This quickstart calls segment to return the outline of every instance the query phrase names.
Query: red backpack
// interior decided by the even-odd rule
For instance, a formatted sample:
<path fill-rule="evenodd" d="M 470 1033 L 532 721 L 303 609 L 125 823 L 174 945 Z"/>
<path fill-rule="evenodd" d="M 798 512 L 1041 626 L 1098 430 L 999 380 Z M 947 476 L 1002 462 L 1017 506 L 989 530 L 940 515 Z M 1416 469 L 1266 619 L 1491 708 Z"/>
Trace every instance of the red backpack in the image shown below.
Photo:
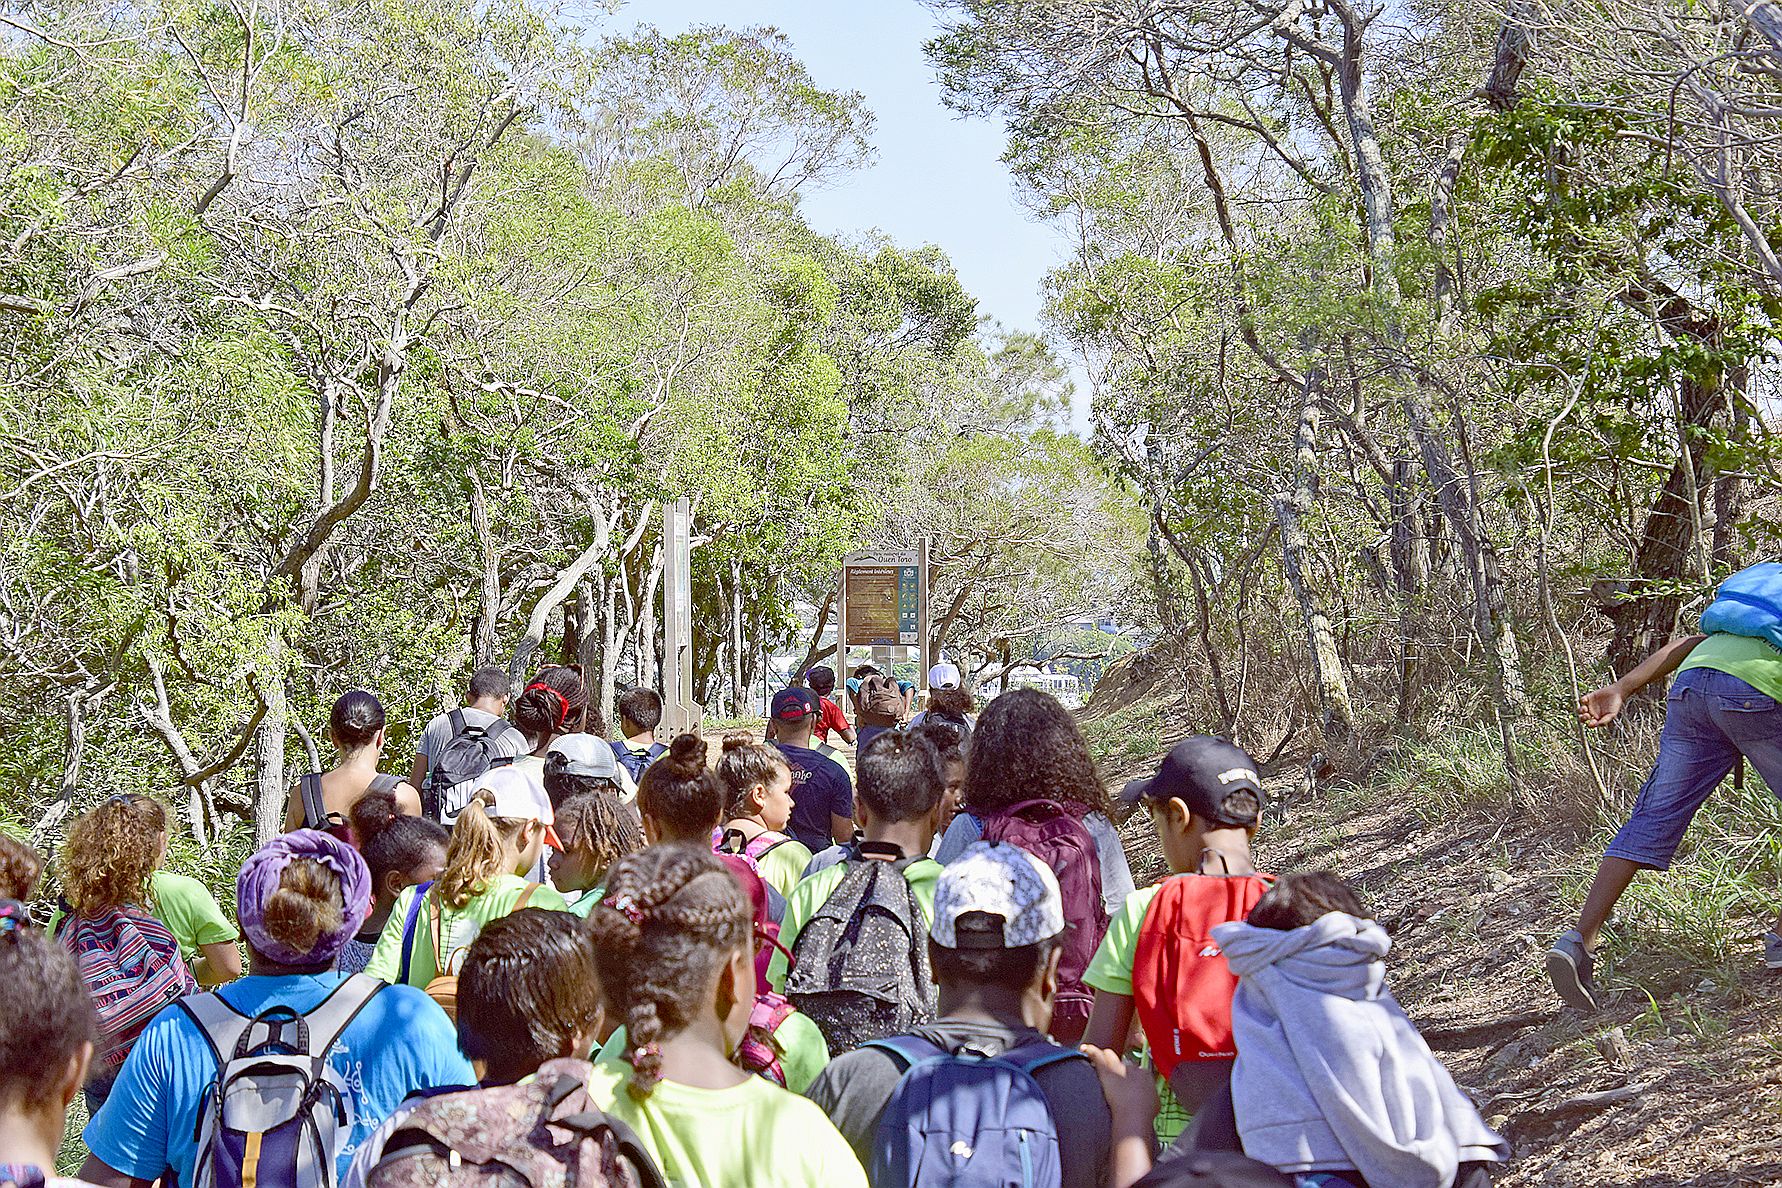
<path fill-rule="evenodd" d="M 1058 989 L 1049 1033 L 1061 1043 L 1072 1047 L 1081 1041 L 1094 998 L 1082 979 L 1109 925 L 1103 899 L 1100 861 L 1094 840 L 1080 820 L 1055 801 L 1040 799 L 1017 803 L 982 819 L 982 840 L 1011 843 L 1032 854 L 1057 875 L 1067 929 L 1058 970 Z"/>
<path fill-rule="evenodd" d="M 1138 934 L 1133 973 L 1134 1003 L 1158 1072 L 1166 1077 L 1179 1063 L 1228 1060 L 1235 1058 L 1230 1006 L 1238 982 L 1210 934 L 1215 925 L 1242 920 L 1273 883 L 1272 875 L 1257 874 L 1238 876 L 1178 875 L 1163 881 L 1149 905 Z"/>

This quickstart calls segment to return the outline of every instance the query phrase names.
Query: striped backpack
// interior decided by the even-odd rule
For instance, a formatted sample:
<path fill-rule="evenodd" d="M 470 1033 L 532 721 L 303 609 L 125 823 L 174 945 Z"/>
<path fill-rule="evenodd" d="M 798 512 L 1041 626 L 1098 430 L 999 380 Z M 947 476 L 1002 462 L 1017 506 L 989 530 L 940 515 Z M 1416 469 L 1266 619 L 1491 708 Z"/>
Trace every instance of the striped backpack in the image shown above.
<path fill-rule="evenodd" d="M 126 908 L 110 908 L 93 914 L 66 914 L 57 929 L 57 938 L 74 955 L 82 979 L 92 996 L 100 1024 L 100 1064 L 113 1070 L 120 1067 L 149 1021 L 164 1008 L 198 988 L 182 957 L 178 943 L 163 923 L 146 913 Z"/>

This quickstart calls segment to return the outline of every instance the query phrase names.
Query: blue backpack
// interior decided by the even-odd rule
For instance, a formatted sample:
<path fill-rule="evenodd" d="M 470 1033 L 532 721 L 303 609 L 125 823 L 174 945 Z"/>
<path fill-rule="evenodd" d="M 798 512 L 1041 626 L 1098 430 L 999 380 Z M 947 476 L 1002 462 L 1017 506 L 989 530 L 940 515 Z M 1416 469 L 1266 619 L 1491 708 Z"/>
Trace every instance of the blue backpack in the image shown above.
<path fill-rule="evenodd" d="M 1751 566 L 1730 576 L 1721 583 L 1715 599 L 1701 615 L 1700 628 L 1703 633 L 1724 633 L 1761 639 L 1782 650 L 1782 563 L 1766 562 Z"/>
<path fill-rule="evenodd" d="M 955 1052 L 917 1034 L 871 1040 L 865 1046 L 887 1051 L 906 1069 L 886 1107 L 877 1132 L 870 1181 L 877 1188 L 906 1185 L 927 1188 L 1061 1188 L 1062 1178 L 1058 1131 L 1051 1107 L 1033 1076 L 1041 1068 L 1067 1059 L 1083 1059 L 1080 1052 L 1045 1040 L 992 1057 L 965 1048 Z"/>

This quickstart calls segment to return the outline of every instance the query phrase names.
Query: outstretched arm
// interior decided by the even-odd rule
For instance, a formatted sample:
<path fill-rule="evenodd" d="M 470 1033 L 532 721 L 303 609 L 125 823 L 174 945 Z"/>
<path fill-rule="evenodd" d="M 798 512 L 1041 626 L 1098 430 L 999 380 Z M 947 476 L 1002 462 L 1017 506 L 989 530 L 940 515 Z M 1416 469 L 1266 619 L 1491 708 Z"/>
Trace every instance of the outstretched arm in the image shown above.
<path fill-rule="evenodd" d="M 1692 650 L 1707 637 L 1701 633 L 1673 640 L 1655 651 L 1633 668 L 1616 680 L 1581 697 L 1578 704 L 1578 715 L 1587 727 L 1596 728 L 1608 725 L 1618 716 L 1627 699 L 1652 682 L 1674 673 Z"/>

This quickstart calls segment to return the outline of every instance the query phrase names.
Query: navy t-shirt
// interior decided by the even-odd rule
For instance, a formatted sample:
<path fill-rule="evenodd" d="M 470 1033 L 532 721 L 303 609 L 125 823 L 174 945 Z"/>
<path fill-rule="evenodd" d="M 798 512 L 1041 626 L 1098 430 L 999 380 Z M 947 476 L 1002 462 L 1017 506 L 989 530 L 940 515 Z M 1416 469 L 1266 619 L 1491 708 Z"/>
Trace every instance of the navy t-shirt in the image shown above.
<path fill-rule="evenodd" d="M 794 806 L 786 832 L 815 852 L 832 844 L 831 815 L 849 818 L 853 816 L 853 788 L 845 768 L 816 750 L 775 742 L 791 767 Z"/>

